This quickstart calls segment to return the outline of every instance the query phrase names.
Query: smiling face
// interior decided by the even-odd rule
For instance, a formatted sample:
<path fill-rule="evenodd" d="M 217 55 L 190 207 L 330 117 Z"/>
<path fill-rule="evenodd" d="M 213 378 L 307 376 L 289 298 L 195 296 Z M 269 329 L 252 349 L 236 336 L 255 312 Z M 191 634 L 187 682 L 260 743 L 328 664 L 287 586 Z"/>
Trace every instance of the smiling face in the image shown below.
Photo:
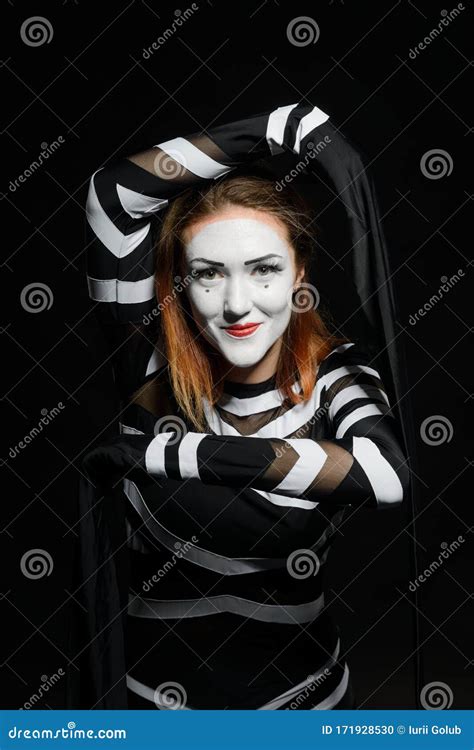
<path fill-rule="evenodd" d="M 230 206 L 189 225 L 184 234 L 186 272 L 196 271 L 197 275 L 186 289 L 194 318 L 202 334 L 234 368 L 247 368 L 255 366 L 262 360 L 273 345 L 280 340 L 289 323 L 291 315 L 291 292 L 304 275 L 304 268 L 297 273 L 294 250 L 288 241 L 286 225 L 266 212 L 240 206 Z M 251 323 L 258 324 L 247 331 L 231 329 L 231 326 L 243 326 Z"/>

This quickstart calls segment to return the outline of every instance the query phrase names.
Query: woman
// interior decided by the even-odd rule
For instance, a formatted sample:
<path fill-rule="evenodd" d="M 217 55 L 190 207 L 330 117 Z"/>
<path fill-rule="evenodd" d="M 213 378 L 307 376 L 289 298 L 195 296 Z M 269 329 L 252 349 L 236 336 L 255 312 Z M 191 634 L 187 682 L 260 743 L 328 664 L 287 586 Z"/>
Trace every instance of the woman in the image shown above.
<path fill-rule="evenodd" d="M 87 211 L 89 228 L 88 285 L 110 343 L 116 380 L 122 400 L 121 435 L 99 445 L 84 457 L 83 470 L 94 483 L 123 485 L 130 564 L 130 580 L 125 642 L 129 708 L 229 709 L 333 709 L 354 707 L 354 697 L 338 627 L 329 616 L 324 597 L 324 567 L 334 534 L 351 508 L 388 508 L 402 503 L 410 480 L 386 390 L 363 344 L 331 335 L 317 310 L 318 293 L 309 281 L 311 217 L 297 194 L 245 169 L 251 144 L 263 132 L 272 154 L 288 148 L 299 154 L 303 143 L 328 118 L 320 109 L 294 105 L 246 121 L 212 130 L 211 137 L 200 135 L 173 139 L 96 172 L 91 179 Z M 98 628 L 91 657 L 114 665 L 116 679 L 97 675 L 97 707 L 104 707 L 102 689 L 112 694 L 123 676 Z M 115 657 L 121 654 L 118 601 L 101 620 L 115 635 Z M 149 216 L 167 207 L 155 255 Z M 107 558 L 103 551 L 93 564 L 101 571 Z M 114 586 L 114 570 L 107 580 Z"/>

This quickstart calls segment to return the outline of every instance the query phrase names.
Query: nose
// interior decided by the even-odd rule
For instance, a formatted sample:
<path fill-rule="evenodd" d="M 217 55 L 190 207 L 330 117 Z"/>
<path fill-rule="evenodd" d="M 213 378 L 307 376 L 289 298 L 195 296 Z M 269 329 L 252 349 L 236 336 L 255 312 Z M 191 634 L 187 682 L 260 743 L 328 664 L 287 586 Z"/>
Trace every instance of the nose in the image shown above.
<path fill-rule="evenodd" d="M 227 321 L 236 322 L 247 314 L 252 308 L 252 303 L 247 292 L 245 281 L 240 278 L 227 279 L 225 291 L 224 304 L 224 317 Z"/>

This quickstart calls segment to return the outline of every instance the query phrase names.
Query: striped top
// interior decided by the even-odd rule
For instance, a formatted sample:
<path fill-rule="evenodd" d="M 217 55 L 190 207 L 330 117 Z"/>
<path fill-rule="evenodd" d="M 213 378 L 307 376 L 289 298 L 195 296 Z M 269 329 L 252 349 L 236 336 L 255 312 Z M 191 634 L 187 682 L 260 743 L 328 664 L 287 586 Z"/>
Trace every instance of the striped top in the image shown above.
<path fill-rule="evenodd" d="M 153 236 L 151 220 L 176 194 L 193 183 L 217 177 L 251 158 L 288 149 L 296 153 L 328 117 L 321 110 L 303 105 L 291 105 L 260 116 L 216 128 L 209 134 L 173 139 L 97 172 L 91 178 L 88 202 L 88 287 L 109 344 L 122 406 L 119 435 L 88 452 L 83 467 L 95 478 L 113 470 L 122 479 L 127 505 L 127 529 L 131 571 L 126 638 L 127 678 L 131 707 L 199 709 L 214 708 L 335 708 L 347 689 L 349 675 L 337 627 L 328 614 L 324 596 L 324 570 L 332 539 L 351 507 L 383 509 L 400 505 L 409 486 L 408 472 L 385 388 L 364 347 L 354 340 L 337 347 L 320 362 L 312 396 L 302 404 L 290 405 L 275 387 L 275 376 L 255 385 L 224 381 L 224 394 L 214 407 L 205 401 L 207 432 L 195 432 L 175 402 L 161 345 L 153 281 Z"/>

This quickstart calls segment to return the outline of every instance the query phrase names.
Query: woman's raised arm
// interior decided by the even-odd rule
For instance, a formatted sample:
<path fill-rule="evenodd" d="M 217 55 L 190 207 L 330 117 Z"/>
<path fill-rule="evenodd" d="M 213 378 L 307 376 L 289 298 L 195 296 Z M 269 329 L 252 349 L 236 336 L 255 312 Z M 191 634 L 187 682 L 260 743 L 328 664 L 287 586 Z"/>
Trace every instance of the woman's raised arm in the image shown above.
<path fill-rule="evenodd" d="M 304 143 L 329 116 L 316 107 L 305 104 L 293 104 L 245 119 L 212 128 L 207 133 L 197 133 L 161 142 L 143 151 L 96 170 L 91 177 L 87 202 L 87 281 L 90 298 L 96 302 L 95 311 L 101 322 L 139 322 L 155 308 L 153 240 L 150 219 L 165 209 L 171 199 L 187 188 L 214 179 L 240 165 L 288 150 L 298 155 Z"/>

